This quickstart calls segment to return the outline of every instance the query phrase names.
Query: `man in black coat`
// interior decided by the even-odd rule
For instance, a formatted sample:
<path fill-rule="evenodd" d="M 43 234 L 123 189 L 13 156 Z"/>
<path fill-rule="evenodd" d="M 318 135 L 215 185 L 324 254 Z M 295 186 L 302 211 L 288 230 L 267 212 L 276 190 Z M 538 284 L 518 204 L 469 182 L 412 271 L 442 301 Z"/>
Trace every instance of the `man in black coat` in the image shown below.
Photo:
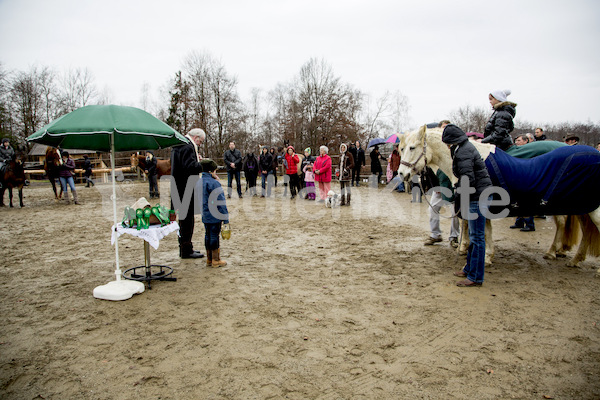
<path fill-rule="evenodd" d="M 202 145 L 205 139 L 205 133 L 202 129 L 196 128 L 190 131 L 186 136 L 191 142 L 187 144 L 178 146 L 172 148 L 171 159 L 171 171 L 173 179 L 171 184 L 172 208 L 177 210 L 179 214 L 180 235 L 179 239 L 180 253 L 180 258 L 200 258 L 205 255 L 198 251 L 193 250 L 192 238 L 194 229 L 194 189 L 199 179 L 199 174 L 202 173 L 202 167 L 200 163 L 201 157 L 198 152 L 198 148 Z M 173 196 L 177 193 L 177 201 L 173 202 Z"/>
<path fill-rule="evenodd" d="M 356 156 L 353 152 L 355 162 L 354 163 L 354 167 L 352 171 L 352 186 L 354 186 L 354 181 L 356 181 L 355 186 L 360 186 L 360 174 L 362 166 L 366 165 L 366 159 L 364 150 L 362 149 L 360 141 L 356 140 L 355 147 Z"/>
<path fill-rule="evenodd" d="M 228 188 L 227 197 L 231 199 L 232 187 L 232 183 L 233 177 L 235 177 L 237 188 L 238 198 L 243 198 L 242 194 L 240 182 L 240 173 L 242 166 L 242 156 L 240 151 L 235 148 L 235 144 L 232 140 L 229 145 L 229 149 L 225 151 L 224 156 L 224 161 L 227 172 L 228 178 Z"/>
<path fill-rule="evenodd" d="M 485 229 L 486 219 L 482 214 L 479 200 L 483 191 L 492 185 L 486 166 L 478 151 L 465 134 L 459 127 L 449 124 L 443 130 L 442 141 L 449 146 L 453 160 L 452 169 L 454 174 L 458 179 L 456 203 L 459 205 L 468 204 L 468 209 L 461 209 L 461 217 L 468 220 L 468 230 L 470 241 L 470 245 L 468 249 L 466 264 L 462 270 L 454 272 L 454 275 L 465 279 L 457 283 L 457 286 L 466 287 L 481 286 L 484 277 L 485 255 Z M 462 201 L 458 198 L 466 193 L 469 198 Z M 468 194 L 466 187 L 475 189 L 474 193 Z"/>
<path fill-rule="evenodd" d="M 248 186 L 248 190 L 253 197 L 257 196 L 256 188 L 256 184 L 257 178 L 259 171 L 259 163 L 258 159 L 253 152 L 249 152 L 244 158 L 243 163 L 243 168 Z"/>
<path fill-rule="evenodd" d="M 540 127 L 539 127 L 535 129 L 535 132 L 534 137 L 535 141 L 543 141 L 547 139 L 546 135 L 544 133 L 543 129 Z"/>
<path fill-rule="evenodd" d="M 84 160 L 84 164 L 83 166 L 84 172 L 84 176 L 86 180 L 86 187 L 94 186 L 95 185 L 91 177 L 93 171 L 92 170 L 92 165 L 90 160 L 87 155 L 83 155 Z"/>

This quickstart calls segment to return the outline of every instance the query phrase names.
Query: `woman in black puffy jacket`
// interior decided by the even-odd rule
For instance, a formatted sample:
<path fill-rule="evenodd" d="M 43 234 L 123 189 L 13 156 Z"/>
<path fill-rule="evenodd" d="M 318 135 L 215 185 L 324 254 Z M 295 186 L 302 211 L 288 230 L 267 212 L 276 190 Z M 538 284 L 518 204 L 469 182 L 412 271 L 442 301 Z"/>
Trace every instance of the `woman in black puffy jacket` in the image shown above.
<path fill-rule="evenodd" d="M 489 95 L 489 100 L 494 110 L 494 112 L 485 126 L 483 143 L 488 143 L 496 145 L 502 150 L 506 150 L 514 144 L 510 135 L 514 128 L 513 120 L 516 114 L 516 108 L 517 104 L 507 100 L 507 96 L 511 94 L 511 90 L 494 90 Z"/>

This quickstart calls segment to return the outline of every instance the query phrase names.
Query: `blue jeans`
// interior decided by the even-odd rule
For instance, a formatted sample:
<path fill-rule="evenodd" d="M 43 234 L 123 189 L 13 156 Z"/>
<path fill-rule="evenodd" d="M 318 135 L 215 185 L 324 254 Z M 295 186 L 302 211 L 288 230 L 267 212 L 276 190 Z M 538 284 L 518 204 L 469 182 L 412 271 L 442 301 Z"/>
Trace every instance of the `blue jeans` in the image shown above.
<path fill-rule="evenodd" d="M 466 265 L 463 270 L 470 281 L 478 283 L 482 283 L 484 279 L 485 255 L 485 230 L 486 218 L 481 214 L 478 201 L 471 201 L 469 204 L 469 212 L 478 215 L 476 219 L 468 221 L 468 230 L 470 240 L 470 244 L 468 249 Z"/>
<path fill-rule="evenodd" d="M 204 223 L 205 229 L 205 246 L 206 250 L 215 250 L 219 249 L 220 245 L 220 238 L 219 240 L 222 222 L 217 223 Z"/>
<path fill-rule="evenodd" d="M 271 195 L 271 187 L 273 186 L 274 182 L 273 171 L 269 171 L 268 174 L 261 173 L 262 181 L 262 196 L 265 196 L 270 197 Z"/>
<path fill-rule="evenodd" d="M 234 170 L 229 170 L 228 172 L 227 170 L 228 182 L 228 189 L 227 193 L 230 197 L 232 192 L 233 177 L 235 176 L 235 178 L 237 186 L 237 190 L 238 196 L 242 196 L 242 194 L 240 182 L 240 171 Z"/>
<path fill-rule="evenodd" d="M 71 192 L 75 192 L 75 186 L 73 177 L 59 177 L 60 183 L 61 183 L 62 191 L 65 193 L 67 193 L 67 185 L 71 188 Z"/>

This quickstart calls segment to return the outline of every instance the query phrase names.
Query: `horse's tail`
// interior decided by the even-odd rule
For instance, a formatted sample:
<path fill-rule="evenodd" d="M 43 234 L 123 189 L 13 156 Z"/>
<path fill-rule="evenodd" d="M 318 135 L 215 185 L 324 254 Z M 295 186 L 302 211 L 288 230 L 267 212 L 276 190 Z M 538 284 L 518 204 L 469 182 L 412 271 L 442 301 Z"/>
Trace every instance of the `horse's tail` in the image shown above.
<path fill-rule="evenodd" d="M 600 231 L 591 218 L 589 214 L 584 214 L 586 215 L 580 216 L 582 224 L 583 236 L 583 240 L 588 241 L 587 251 L 587 255 L 591 256 L 596 257 L 600 256 Z"/>
<path fill-rule="evenodd" d="M 563 238 L 562 239 L 562 251 L 569 251 L 576 245 L 580 242 L 580 231 L 581 233 L 579 218 L 572 215 L 568 215 L 566 219 Z"/>

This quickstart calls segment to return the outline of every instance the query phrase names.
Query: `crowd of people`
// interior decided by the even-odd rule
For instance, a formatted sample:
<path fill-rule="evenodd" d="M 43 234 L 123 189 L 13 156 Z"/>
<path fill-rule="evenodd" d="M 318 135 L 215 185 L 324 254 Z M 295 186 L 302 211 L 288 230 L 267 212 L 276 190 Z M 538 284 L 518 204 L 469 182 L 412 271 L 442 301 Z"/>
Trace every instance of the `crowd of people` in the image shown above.
<path fill-rule="evenodd" d="M 340 206 L 350 206 L 353 186 L 360 187 L 362 169 L 366 164 L 365 151 L 359 141 L 339 145 L 339 161 L 334 165 L 327 146 L 319 146 L 319 155 L 313 156 L 311 147 L 305 148 L 301 157 L 292 145 L 281 148 L 263 146 L 257 156 L 251 150 L 244 157 L 232 140 L 222 157 L 227 174 L 227 200 L 232 198 L 234 179 L 238 198 L 243 198 L 240 172 L 244 172 L 246 184 L 245 194 L 258 197 L 257 180 L 261 178 L 260 198 L 271 197 L 278 180 L 278 171 L 282 172 L 285 197 L 294 200 L 298 195 L 309 201 L 325 202 L 335 178 L 340 184 Z M 495 90 L 488 95 L 493 112 L 482 134 L 472 132 L 466 133 L 459 127 L 446 120 L 439 123 L 442 133 L 442 141 L 448 145 L 453 159 L 452 173 L 460 181 L 465 177 L 476 192 L 470 195 L 468 212 L 476 217 L 468 221 L 469 247 L 465 266 L 453 274 L 464 279 L 456 284 L 462 287 L 481 286 L 484 278 L 485 239 L 484 230 L 486 221 L 479 204 L 479 195 L 492 184 L 491 180 L 481 157 L 471 141 L 493 144 L 503 150 L 547 139 L 542 128 L 538 127 L 533 134 L 521 134 L 512 139 L 517 104 L 508 100 L 510 90 Z M 172 195 L 183 196 L 191 180 L 193 185 L 202 177 L 202 219 L 205 229 L 205 247 L 207 254 L 207 265 L 215 267 L 227 265 L 220 257 L 219 235 L 223 223 L 229 222 L 224 190 L 216 173 L 218 167 L 215 161 L 201 157 L 199 150 L 207 134 L 201 129 L 192 129 L 187 135 L 189 144 L 173 147 L 171 157 Z M 460 183 L 452 188 L 449 177 L 439 171 L 426 171 L 435 187 L 447 188 L 453 196 L 448 196 L 441 191 L 434 190 L 429 203 L 431 235 L 424 244 L 430 246 L 443 241 L 439 220 L 440 209 L 445 202 L 459 203 L 455 196 Z M 194 202 L 172 202 L 172 208 L 178 208 L 180 229 L 179 244 L 181 258 L 201 258 L 205 255 L 193 248 L 192 239 L 194 228 Z M 380 161 L 386 161 L 388 170 L 386 176 L 388 182 L 396 178 L 402 157 L 396 144 L 386 159 L 376 145 L 370 152 L 370 172 L 379 183 L 384 172 Z M 63 150 L 59 173 L 60 182 L 67 202 L 69 202 L 68 189 L 72 194 L 74 203 L 79 204 L 73 177 L 75 164 L 68 152 Z M 156 159 L 152 151 L 147 151 L 145 171 L 149 178 L 149 198 L 159 197 L 157 179 Z M 512 228 L 527 232 L 535 231 L 534 216 L 517 218 Z M 7 138 L 3 139 L 0 148 L 0 168 L 15 156 Z M 456 213 L 452 219 L 449 242 L 452 247 L 457 247 L 459 234 L 458 218 Z M 84 155 L 84 167 L 87 186 L 93 185 L 91 162 Z M 567 145 L 579 144 L 579 136 L 570 134 L 563 138 Z M 404 183 L 400 182 L 395 189 L 404 192 Z M 600 142 L 595 146 L 600 152 Z"/>

